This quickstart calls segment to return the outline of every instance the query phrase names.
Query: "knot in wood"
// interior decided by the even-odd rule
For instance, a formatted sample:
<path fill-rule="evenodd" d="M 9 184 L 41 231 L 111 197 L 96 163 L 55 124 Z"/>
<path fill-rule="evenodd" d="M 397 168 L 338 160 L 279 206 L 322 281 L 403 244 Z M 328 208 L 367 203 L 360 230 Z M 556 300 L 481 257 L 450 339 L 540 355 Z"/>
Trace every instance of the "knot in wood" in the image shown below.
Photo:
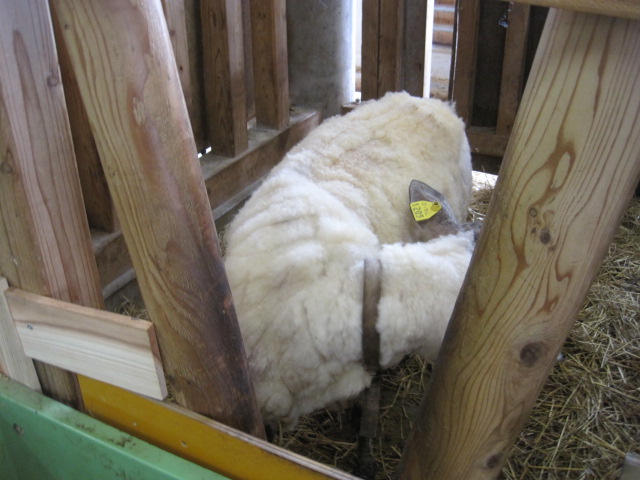
<path fill-rule="evenodd" d="M 547 350 L 546 345 L 542 342 L 533 342 L 529 343 L 522 348 L 520 352 L 520 361 L 522 365 L 528 368 L 534 367 L 540 360 L 544 355 Z"/>
<path fill-rule="evenodd" d="M 539 240 L 544 244 L 548 244 L 551 240 L 551 236 L 550 232 L 548 228 L 545 228 L 541 230 Z"/>
<path fill-rule="evenodd" d="M 502 462 L 502 455 L 503 454 L 499 453 L 493 455 L 488 458 L 485 465 L 487 469 L 492 470 L 493 470 L 501 466 Z"/>
<path fill-rule="evenodd" d="M 58 76 L 54 74 L 51 74 L 47 77 L 46 82 L 49 87 L 53 87 L 58 85 L 60 82 L 60 80 Z"/>

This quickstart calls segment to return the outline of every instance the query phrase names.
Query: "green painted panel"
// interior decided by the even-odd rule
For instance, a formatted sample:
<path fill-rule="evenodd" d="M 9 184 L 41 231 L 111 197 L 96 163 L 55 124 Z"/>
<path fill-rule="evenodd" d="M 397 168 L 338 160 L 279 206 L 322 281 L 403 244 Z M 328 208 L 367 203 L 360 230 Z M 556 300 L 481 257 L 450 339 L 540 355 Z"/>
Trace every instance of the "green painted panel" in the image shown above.
<path fill-rule="evenodd" d="M 162 450 L 33 391 L 0 375 L 0 478 L 4 480 L 116 480 L 222 480 L 226 478 Z"/>

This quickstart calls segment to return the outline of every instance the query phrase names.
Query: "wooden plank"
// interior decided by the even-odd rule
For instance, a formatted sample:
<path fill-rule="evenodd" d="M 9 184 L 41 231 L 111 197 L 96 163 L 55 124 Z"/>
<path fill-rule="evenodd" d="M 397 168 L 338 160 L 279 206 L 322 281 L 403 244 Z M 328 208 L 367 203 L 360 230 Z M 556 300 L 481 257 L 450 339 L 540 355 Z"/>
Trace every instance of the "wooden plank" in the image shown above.
<path fill-rule="evenodd" d="M 109 423 L 122 430 L 191 461 L 231 478 L 242 478 L 254 480 L 274 480 L 279 479 L 314 480 L 330 479 L 339 480 L 357 480 L 353 476 L 310 460 L 234 429 L 188 411 L 173 404 L 154 401 L 94 380 L 90 380 L 92 396 L 86 400 L 92 405 L 92 412 L 97 418 Z"/>
<path fill-rule="evenodd" d="M 171 42 L 183 94 L 188 111 L 191 111 L 193 103 L 192 80 L 190 73 L 190 64 L 188 38 L 185 9 L 185 0 L 162 0 L 163 9 Z"/>
<path fill-rule="evenodd" d="M 480 0 L 457 0 L 456 7 L 456 36 L 452 62 L 453 67 L 452 78 L 450 84 L 452 101 L 455 102 L 457 113 L 465 122 L 469 126 L 473 109 L 474 95 L 476 76 L 476 69 L 480 14 Z"/>
<path fill-rule="evenodd" d="M 289 99 L 287 45 L 286 14 L 286 0 L 253 0 L 250 5 L 251 15 L 251 28 L 252 36 L 256 118 L 258 124 L 277 129 L 285 128 L 289 120 Z"/>
<path fill-rule="evenodd" d="M 177 403 L 259 436 L 264 434 L 248 371 L 248 366 L 213 222 L 168 35 L 159 1 L 117 2 L 59 0 L 52 4 L 56 9 L 105 170 L 113 173 L 107 178 L 145 303 L 156 330 L 172 392 Z"/>
<path fill-rule="evenodd" d="M 640 22 L 552 9 L 549 14 L 482 233 L 441 349 L 434 375 L 406 449 L 399 478 L 452 479 L 492 479 L 498 476 L 503 460 L 526 419 L 568 333 L 612 239 L 640 177 L 640 55 Z"/>
<path fill-rule="evenodd" d="M 404 19 L 404 1 L 388 0 L 380 0 L 380 16 L 378 70 L 378 97 L 382 97 L 386 93 L 392 91 L 398 91 L 402 89 L 403 81 L 403 63 Z"/>
<path fill-rule="evenodd" d="M 210 154 L 205 155 L 202 160 L 204 176 L 211 209 L 216 209 L 260 178 L 279 162 L 288 150 L 320 123 L 320 115 L 317 111 L 301 110 L 293 110 L 290 125 L 286 130 L 277 131 L 253 128 L 249 131 L 249 148 L 242 154 L 234 159 L 230 159 Z M 93 244 L 105 298 L 134 278 L 129 254 L 121 233 L 108 234 L 101 232 L 93 231 Z"/>
<path fill-rule="evenodd" d="M 403 42 L 405 47 L 403 50 L 403 76 L 404 80 L 403 85 L 404 90 L 412 95 L 422 97 L 425 92 L 425 57 L 425 48 L 431 49 L 431 43 L 427 44 L 426 38 L 427 16 L 427 0 L 405 0 L 405 7 L 404 22 L 405 26 Z"/>
<path fill-rule="evenodd" d="M 361 71 L 361 92 L 362 100 L 366 100 L 378 98 L 379 41 L 380 19 L 380 0 L 363 0 L 362 5 L 362 28 Z"/>
<path fill-rule="evenodd" d="M 8 285 L 7 281 L 4 277 L 0 277 L 0 372 L 8 377 L 25 385 L 32 389 L 40 392 L 41 388 L 33 362 L 24 352 L 5 296 Z"/>
<path fill-rule="evenodd" d="M 596 14 L 632 19 L 640 19 L 640 0 L 514 0 L 515 2 L 554 8 L 558 8 Z"/>
<path fill-rule="evenodd" d="M 28 2 L 0 2 L 0 149 L 3 153 L 0 170 L 0 233 L 3 238 L 0 242 L 0 270 L 13 287 L 98 308 L 102 303 L 74 155 L 48 5 L 45 0 L 35 0 Z M 74 376 L 53 367 L 36 365 L 43 390 L 57 399 L 77 406 L 81 405 Z"/>
<path fill-rule="evenodd" d="M 222 476 L 173 455 L 41 395 L 5 378 L 0 378 L 0 443 L 3 447 L 3 454 L 0 458 L 0 479 L 44 479 L 57 480 L 69 478 L 99 480 L 112 480 L 116 478 L 127 478 L 139 480 L 225 480 Z"/>
<path fill-rule="evenodd" d="M 60 301 L 16 289 L 10 288 L 4 293 L 25 354 L 34 359 L 160 400 L 167 396 L 166 384 L 152 322 L 134 319 L 126 316 Z"/>
<path fill-rule="evenodd" d="M 256 114 L 255 95 L 253 67 L 253 54 L 251 20 L 251 10 L 250 5 L 252 0 L 241 0 L 243 31 L 244 62 L 245 74 L 245 92 L 247 115 L 248 120 L 254 119 Z"/>
<path fill-rule="evenodd" d="M 498 134 L 508 136 L 510 133 L 514 123 L 525 81 L 525 67 L 529 29 L 530 5 L 512 4 L 508 14 L 508 26 L 506 34 L 502 73 L 496 130 Z M 500 155 L 504 154 L 504 149 Z"/>
<path fill-rule="evenodd" d="M 495 156 L 496 157 L 501 157 L 504 155 L 509 139 L 509 135 L 499 134 L 495 128 L 481 127 L 469 127 L 466 131 L 471 151 L 474 154 Z"/>
<path fill-rule="evenodd" d="M 63 41 L 57 45 L 59 56 L 60 66 L 70 126 L 86 214 L 91 227 L 110 232 L 117 230 L 119 225 L 107 183 L 84 106 L 81 99 L 76 78 L 72 68 Z M 53 14 L 53 24 L 56 37 L 60 38 L 61 34 L 58 22 Z"/>
<path fill-rule="evenodd" d="M 205 97 L 209 131 L 212 151 L 221 155 L 229 157 L 237 156 L 248 146 L 245 86 L 244 59 L 241 3 L 235 0 L 202 0 L 201 11 Z"/>

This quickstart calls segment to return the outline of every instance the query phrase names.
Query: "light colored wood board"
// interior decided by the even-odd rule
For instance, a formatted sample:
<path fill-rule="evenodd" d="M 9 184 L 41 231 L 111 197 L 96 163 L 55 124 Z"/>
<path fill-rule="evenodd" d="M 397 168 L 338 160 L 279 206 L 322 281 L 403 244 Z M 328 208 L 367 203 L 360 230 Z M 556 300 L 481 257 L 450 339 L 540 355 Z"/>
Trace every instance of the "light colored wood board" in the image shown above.
<path fill-rule="evenodd" d="M 529 31 L 530 6 L 521 4 L 512 4 L 509 9 L 507 20 L 509 24 L 506 34 L 498 111 L 496 129 L 499 134 L 507 136 L 510 134 L 517 112 L 520 99 L 524 86 L 525 64 Z"/>
<path fill-rule="evenodd" d="M 162 4 L 165 18 L 170 37 L 177 69 L 185 101 L 188 111 L 191 111 L 193 103 L 192 85 L 188 43 L 188 37 L 185 12 L 185 0 L 162 0 Z"/>
<path fill-rule="evenodd" d="M 246 149 L 248 144 L 245 86 L 244 57 L 241 4 L 236 0 L 202 0 L 201 7 L 203 62 L 206 112 L 212 151 L 223 156 L 232 157 L 236 156 Z"/>
<path fill-rule="evenodd" d="M 256 117 L 257 123 L 271 128 L 280 129 L 284 128 L 289 122 L 289 96 L 286 19 L 286 0 L 253 0 L 250 5 L 251 13 L 251 23 L 252 43 Z"/>
<path fill-rule="evenodd" d="M 248 367 L 195 146 L 169 37 L 160 2 L 120 0 L 115 2 L 59 0 L 51 4 L 57 11 L 69 53 L 107 177 L 123 232 L 149 316 L 154 323 L 167 377 L 170 381 L 174 400 L 185 407 L 258 435 L 264 432 L 248 371 Z"/>
<path fill-rule="evenodd" d="M 492 479 L 498 476 L 504 458 L 523 425 L 575 319 L 640 178 L 640 54 L 640 22 L 561 10 L 550 10 L 479 242 L 444 340 L 431 383 L 404 455 L 401 479 Z"/>
<path fill-rule="evenodd" d="M 44 0 L 36 0 L 28 2 L 0 2 L 0 149 L 3 153 L 0 180 L 0 209 L 3 239 L 0 243 L 0 269 L 11 286 L 69 301 L 74 301 L 95 307 L 103 304 L 101 296 L 73 149 L 48 3 Z M 44 392 L 65 403 L 80 405 L 75 378 L 67 373 L 53 367 L 36 365 Z"/>
<path fill-rule="evenodd" d="M 362 7 L 362 31 L 361 88 L 362 100 L 366 100 L 378 98 L 379 41 L 380 19 L 380 0 L 363 0 Z"/>
<path fill-rule="evenodd" d="M 5 295 L 8 285 L 7 281 L 4 277 L 0 277 L 0 372 L 12 379 L 40 392 L 41 388 L 33 362 L 30 357 L 25 354 L 10 311 Z"/>
<path fill-rule="evenodd" d="M 571 10 L 588 13 L 631 19 L 640 19 L 640 0 L 513 0 L 519 3 Z"/>
<path fill-rule="evenodd" d="M 152 323 L 105 311 L 88 308 L 10 288 L 4 293 L 26 356 L 157 399 L 165 399 L 167 392 L 162 365 Z"/>
<path fill-rule="evenodd" d="M 171 403 L 155 401 L 95 380 L 80 377 L 83 388 L 91 392 L 86 401 L 92 405 L 92 413 L 99 419 L 117 428 L 186 459 L 234 479 L 268 480 L 283 479 L 310 480 L 357 480 L 354 476 L 309 460 L 303 457 L 179 407 Z"/>

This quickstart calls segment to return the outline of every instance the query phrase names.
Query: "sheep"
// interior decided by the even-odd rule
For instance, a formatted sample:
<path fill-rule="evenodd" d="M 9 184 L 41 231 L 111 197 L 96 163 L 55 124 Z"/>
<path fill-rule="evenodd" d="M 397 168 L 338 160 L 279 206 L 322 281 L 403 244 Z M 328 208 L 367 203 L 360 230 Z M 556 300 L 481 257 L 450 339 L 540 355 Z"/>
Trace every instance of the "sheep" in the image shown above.
<path fill-rule="evenodd" d="M 470 153 L 462 121 L 456 116 L 452 106 L 439 100 L 416 98 L 404 93 L 390 93 L 376 101 L 365 102 L 347 115 L 326 120 L 297 145 L 275 167 L 229 225 L 225 233 L 225 263 L 259 406 L 266 422 L 280 421 L 284 428 L 294 428 L 300 415 L 353 399 L 371 383 L 372 373 L 363 366 L 361 336 L 363 269 L 366 258 L 380 261 L 381 296 L 378 306 L 377 330 L 380 337 L 380 366 L 387 369 L 414 352 L 434 362 L 474 248 L 474 229 L 459 225 L 465 219 L 472 186 Z M 418 222 L 412 217 L 407 191 L 411 184 L 411 200 L 438 201 L 442 208 L 432 219 Z"/>

